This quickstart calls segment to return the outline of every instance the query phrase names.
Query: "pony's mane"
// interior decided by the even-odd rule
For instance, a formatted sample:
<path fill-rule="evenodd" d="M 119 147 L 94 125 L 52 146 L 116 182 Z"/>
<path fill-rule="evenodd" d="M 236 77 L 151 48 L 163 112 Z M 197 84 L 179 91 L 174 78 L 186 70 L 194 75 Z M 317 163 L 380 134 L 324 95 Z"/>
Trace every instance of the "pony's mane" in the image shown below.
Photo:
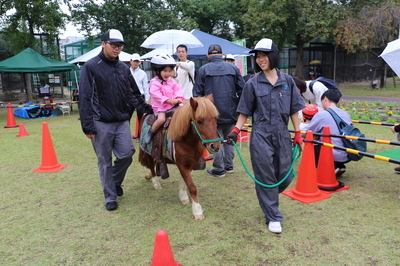
<path fill-rule="evenodd" d="M 203 97 L 198 97 L 193 99 L 198 102 L 198 106 L 195 113 L 189 101 L 187 101 L 180 107 L 174 112 L 168 131 L 168 138 L 173 141 L 177 141 L 181 140 L 183 136 L 187 135 L 190 128 L 190 124 L 192 120 L 196 117 L 196 119 L 202 119 L 212 117 L 218 118 L 218 112 L 216 108 L 212 102 L 208 99 Z"/>

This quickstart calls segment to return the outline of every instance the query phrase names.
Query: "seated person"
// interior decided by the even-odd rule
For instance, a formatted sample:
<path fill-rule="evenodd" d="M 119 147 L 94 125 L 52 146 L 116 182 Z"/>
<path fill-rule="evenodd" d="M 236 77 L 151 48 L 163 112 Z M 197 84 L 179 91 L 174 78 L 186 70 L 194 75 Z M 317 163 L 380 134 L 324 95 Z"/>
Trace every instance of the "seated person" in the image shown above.
<path fill-rule="evenodd" d="M 340 132 L 335 120 L 332 116 L 326 109 L 330 108 L 332 110 L 343 120 L 348 124 L 353 123 L 348 113 L 337 107 L 337 105 L 340 99 L 340 92 L 336 90 L 327 90 L 322 94 L 321 99 L 321 103 L 324 110 L 316 113 L 313 117 L 310 123 L 306 125 L 303 129 L 305 131 L 310 130 L 314 133 L 323 133 L 323 129 L 326 125 L 330 127 L 330 133 L 333 135 L 340 135 Z M 349 162 L 348 156 L 346 151 L 339 150 L 337 149 L 333 149 L 333 153 L 336 176 L 341 176 L 346 170 L 345 163 Z M 333 137 L 331 140 L 333 145 L 342 147 L 344 146 L 342 138 Z M 320 145 L 314 145 L 315 149 L 316 163 L 318 163 Z"/>
<path fill-rule="evenodd" d="M 152 101 L 152 105 L 153 111 L 157 118 L 150 129 L 147 135 L 145 136 L 144 141 L 147 145 L 151 142 L 157 130 L 165 123 L 166 117 L 166 111 L 173 108 L 174 106 L 182 103 L 185 99 L 181 89 L 176 81 L 172 78 L 174 75 L 174 69 L 176 64 L 172 56 L 168 54 L 160 54 L 155 56 L 151 60 L 151 66 L 156 75 L 152 80 L 150 84 L 150 93 Z"/>

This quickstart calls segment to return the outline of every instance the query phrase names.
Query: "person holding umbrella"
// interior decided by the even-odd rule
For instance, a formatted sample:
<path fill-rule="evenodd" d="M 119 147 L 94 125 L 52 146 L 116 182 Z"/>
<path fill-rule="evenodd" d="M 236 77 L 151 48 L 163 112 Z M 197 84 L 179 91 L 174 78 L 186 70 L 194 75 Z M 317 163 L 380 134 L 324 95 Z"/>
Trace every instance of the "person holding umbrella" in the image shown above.
<path fill-rule="evenodd" d="M 188 53 L 188 49 L 186 45 L 181 44 L 177 46 L 176 53 L 179 59 L 176 63 L 175 74 L 176 72 L 175 78 L 182 90 L 183 95 L 186 99 L 190 99 L 193 95 L 194 78 L 195 70 L 195 66 L 194 62 L 187 59 Z"/>

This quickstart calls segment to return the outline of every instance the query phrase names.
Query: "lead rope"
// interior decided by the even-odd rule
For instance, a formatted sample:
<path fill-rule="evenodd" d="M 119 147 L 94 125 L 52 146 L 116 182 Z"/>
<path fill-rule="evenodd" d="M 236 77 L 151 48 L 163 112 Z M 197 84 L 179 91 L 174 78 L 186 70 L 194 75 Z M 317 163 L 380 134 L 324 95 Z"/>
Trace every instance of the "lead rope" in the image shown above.
<path fill-rule="evenodd" d="M 296 161 L 300 158 L 301 154 L 301 149 L 299 148 L 299 144 L 294 145 L 292 149 L 292 162 L 288 171 L 284 178 L 277 183 L 272 185 L 268 185 L 261 182 L 256 179 L 251 173 L 244 161 L 240 151 L 235 141 L 231 140 L 234 146 L 242 164 L 246 172 L 253 181 L 262 186 L 270 188 L 278 186 L 288 178 L 291 174 L 295 176 L 293 168 Z M 203 145 L 207 143 L 218 141 L 226 142 L 227 141 L 222 138 L 208 140 L 204 140 L 198 130 L 194 122 L 190 122 L 195 130 L 196 133 L 200 139 Z"/>
<path fill-rule="evenodd" d="M 299 148 L 299 144 L 294 145 L 292 149 L 292 162 L 288 171 L 284 178 L 277 183 L 272 185 L 268 185 L 261 182 L 256 179 L 251 173 L 244 161 L 240 151 L 237 145 L 236 146 L 236 142 L 232 141 L 242 164 L 246 172 L 251 179 L 258 184 L 264 187 L 271 188 L 279 186 L 282 182 L 284 182 L 292 173 L 294 177 L 295 176 L 293 168 L 296 161 L 300 158 L 301 154 L 301 149 Z"/>

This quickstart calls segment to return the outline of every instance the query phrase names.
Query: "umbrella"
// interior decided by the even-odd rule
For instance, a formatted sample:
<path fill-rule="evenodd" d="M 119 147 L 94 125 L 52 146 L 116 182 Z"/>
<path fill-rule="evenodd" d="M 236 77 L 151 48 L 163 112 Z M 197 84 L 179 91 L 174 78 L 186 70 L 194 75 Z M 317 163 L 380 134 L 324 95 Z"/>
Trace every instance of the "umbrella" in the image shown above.
<path fill-rule="evenodd" d="M 314 60 L 309 63 L 310 64 L 321 64 L 321 61 L 318 60 Z"/>
<path fill-rule="evenodd" d="M 400 77 L 400 59 L 399 61 L 400 55 L 400 38 L 396 40 L 388 43 L 386 47 L 380 56 L 384 59 L 384 60 L 391 68 L 396 74 L 396 75 Z"/>
<path fill-rule="evenodd" d="M 159 31 L 154 33 L 147 38 L 141 45 L 141 47 L 150 48 L 150 49 L 161 48 L 169 50 L 173 54 L 175 51 L 177 46 L 181 44 L 185 45 L 189 48 L 203 47 L 203 44 L 193 35 L 189 32 L 180 30 L 165 30 Z"/>

